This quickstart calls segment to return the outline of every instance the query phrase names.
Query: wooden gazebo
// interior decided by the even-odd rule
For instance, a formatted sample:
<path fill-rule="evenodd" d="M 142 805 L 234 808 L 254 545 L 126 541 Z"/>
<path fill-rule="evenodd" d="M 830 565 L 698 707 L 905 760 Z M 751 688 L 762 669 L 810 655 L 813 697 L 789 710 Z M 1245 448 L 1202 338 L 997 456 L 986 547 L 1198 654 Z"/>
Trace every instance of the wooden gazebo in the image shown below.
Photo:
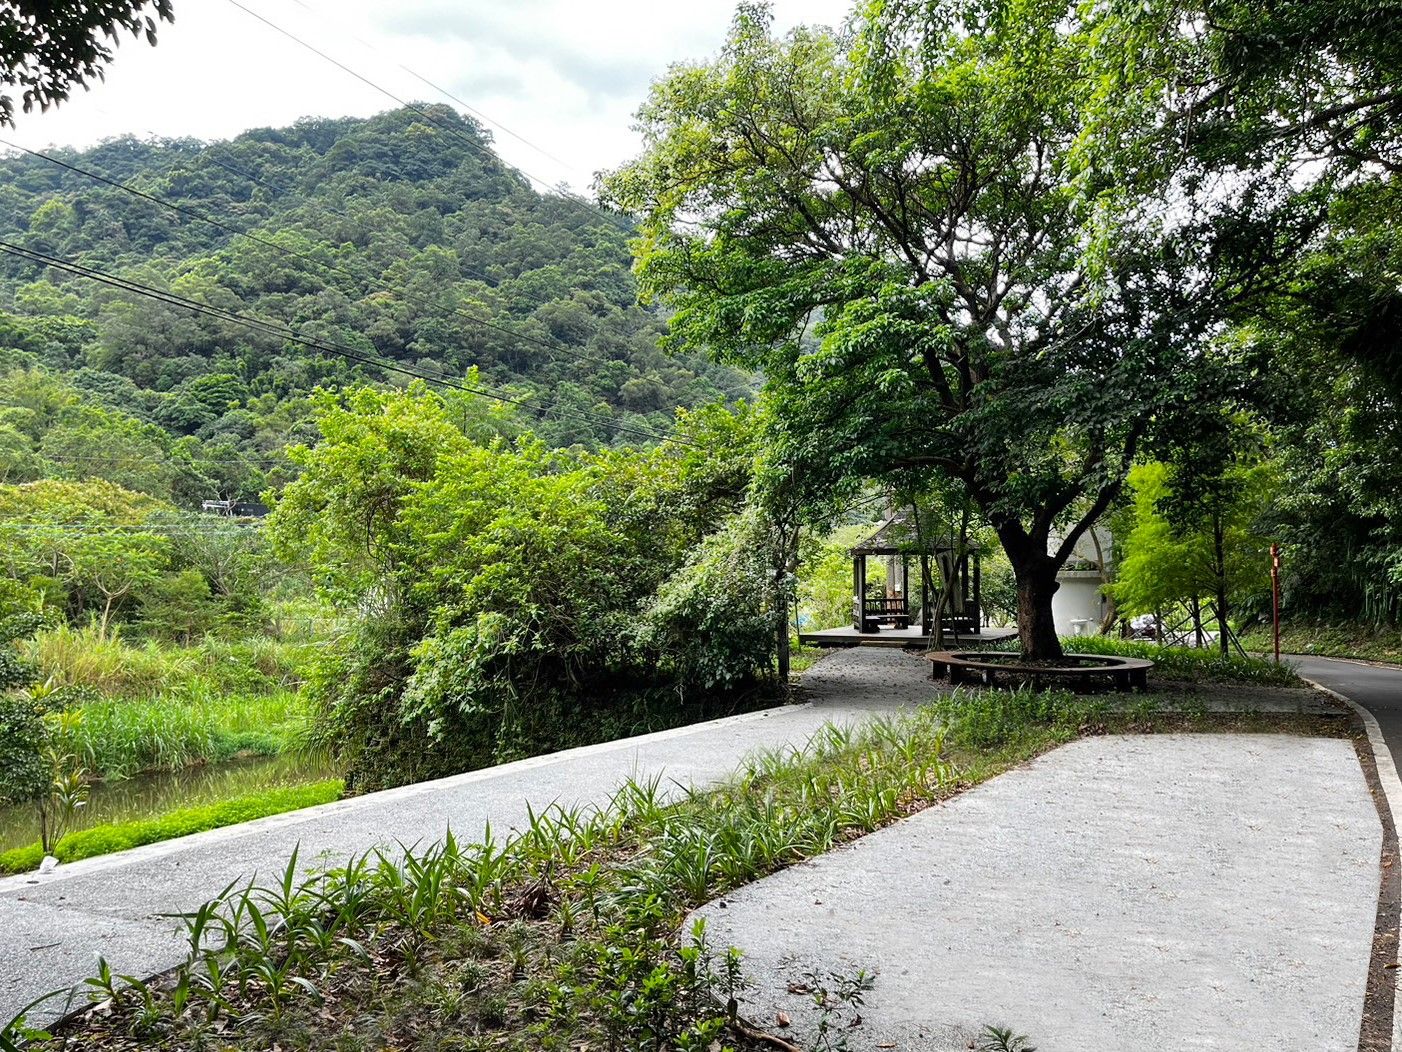
<path fill-rule="evenodd" d="M 918 611 L 923 635 L 931 635 L 938 591 L 932 588 L 932 570 L 937 570 L 940 582 L 948 592 L 941 619 L 943 631 L 958 634 L 978 634 L 981 625 L 980 554 L 977 545 L 966 543 L 962 552 L 949 536 L 939 536 L 923 518 L 918 524 L 912 511 L 894 513 L 868 538 L 851 549 L 854 582 L 853 627 L 860 633 L 878 633 L 883 627 L 908 629 Z M 867 561 L 869 557 L 888 558 L 887 595 L 869 596 L 867 585 Z M 918 559 L 920 570 L 920 594 L 918 610 L 912 609 L 909 572 L 912 556 Z"/>

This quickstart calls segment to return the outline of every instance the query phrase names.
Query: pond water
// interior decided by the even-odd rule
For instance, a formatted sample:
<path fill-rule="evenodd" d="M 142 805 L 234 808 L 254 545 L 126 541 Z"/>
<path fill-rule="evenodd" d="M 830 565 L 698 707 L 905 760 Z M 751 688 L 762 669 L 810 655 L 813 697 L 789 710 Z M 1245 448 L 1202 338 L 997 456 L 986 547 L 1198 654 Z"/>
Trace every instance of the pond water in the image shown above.
<path fill-rule="evenodd" d="M 293 754 L 268 757 L 248 757 L 171 772 L 158 772 L 118 781 L 93 784 L 86 807 L 79 810 L 69 832 L 104 824 L 156 817 L 182 808 L 202 806 L 278 788 L 308 784 L 335 775 L 329 760 L 325 756 Z M 38 819 L 32 806 L 0 807 L 0 852 L 33 843 L 39 839 Z"/>

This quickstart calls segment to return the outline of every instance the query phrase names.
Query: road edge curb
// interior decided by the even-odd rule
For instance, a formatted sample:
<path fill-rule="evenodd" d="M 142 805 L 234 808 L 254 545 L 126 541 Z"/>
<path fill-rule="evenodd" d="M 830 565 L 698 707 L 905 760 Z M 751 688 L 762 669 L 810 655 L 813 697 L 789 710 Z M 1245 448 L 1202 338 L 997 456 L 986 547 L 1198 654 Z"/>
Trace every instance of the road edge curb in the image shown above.
<path fill-rule="evenodd" d="M 1402 814 L 1402 779 L 1399 775 L 1395 761 L 1375 717 L 1365 708 L 1344 694 L 1312 679 L 1296 670 L 1300 679 L 1314 689 L 1342 703 L 1360 719 L 1366 733 L 1373 761 L 1373 770 L 1396 835 L 1398 814 Z M 1395 1052 L 1402 1048 L 1402 1035 L 1398 1033 L 1402 1015 L 1398 1010 L 1396 989 L 1394 985 L 1389 1047 Z M 1394 955 L 1402 944 L 1402 917 L 1393 925 Z M 1384 828 L 1384 854 L 1387 848 L 1387 830 Z M 1382 892 L 1380 887 L 1380 909 L 1382 904 Z M 1369 775 L 1365 765 L 1364 775 Z"/>

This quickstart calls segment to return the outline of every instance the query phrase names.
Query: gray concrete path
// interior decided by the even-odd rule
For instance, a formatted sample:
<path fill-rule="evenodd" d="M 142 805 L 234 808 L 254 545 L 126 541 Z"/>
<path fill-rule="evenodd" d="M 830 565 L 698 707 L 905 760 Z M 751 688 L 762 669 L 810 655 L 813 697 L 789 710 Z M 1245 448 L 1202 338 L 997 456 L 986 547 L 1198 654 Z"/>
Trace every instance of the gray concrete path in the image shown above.
<path fill-rule="evenodd" d="M 488 820 L 499 834 L 524 821 L 528 803 L 538 811 L 556 802 L 568 806 L 603 802 L 627 777 L 655 777 L 700 786 L 730 776 L 746 754 L 758 748 L 802 744 L 825 722 L 851 723 L 878 713 L 924 703 L 935 693 L 927 663 L 896 650 L 858 648 L 832 654 L 801 677 L 800 704 L 551 755 L 278 816 L 57 868 L 51 876 L 0 878 L 0 1018 L 6 1019 L 38 995 L 73 984 L 92 974 L 101 953 L 117 972 L 150 976 L 181 961 L 184 949 L 177 922 L 159 915 L 192 910 L 232 882 L 258 872 L 271 878 L 281 871 L 296 845 L 307 862 L 324 854 L 337 861 L 376 846 L 437 841 L 450 825 L 461 836 L 478 837 Z"/>
<path fill-rule="evenodd" d="M 853 845 L 769 877 L 705 908 L 713 944 L 740 946 L 753 987 L 743 997 L 743 1012 L 773 1030 L 778 1011 L 788 1012 L 799 1044 L 811 1041 L 817 1015 L 805 993 L 792 991 L 808 971 L 876 974 L 859 1028 L 846 1032 L 849 1049 L 964 1050 L 986 1024 L 1014 1027 L 1043 1052 L 1263 1049 L 1353 1052 L 1357 1048 L 1376 906 L 1381 830 L 1350 741 L 1275 735 L 1151 735 L 1081 739 Z"/>

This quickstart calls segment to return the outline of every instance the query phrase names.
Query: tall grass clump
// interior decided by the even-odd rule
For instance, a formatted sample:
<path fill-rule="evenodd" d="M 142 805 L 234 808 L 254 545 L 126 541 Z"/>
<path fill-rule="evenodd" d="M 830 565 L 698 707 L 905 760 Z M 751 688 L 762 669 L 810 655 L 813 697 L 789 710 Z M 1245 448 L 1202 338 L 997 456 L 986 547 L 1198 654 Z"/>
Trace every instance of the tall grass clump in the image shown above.
<path fill-rule="evenodd" d="M 150 640 L 136 645 L 124 639 L 119 627 L 111 627 L 105 632 L 91 624 L 80 627 L 61 625 L 41 631 L 22 645 L 23 655 L 40 670 L 41 677 L 62 685 L 88 688 L 110 696 L 151 695 L 167 689 L 194 674 L 199 668 L 199 658 L 192 649 L 168 647 Z"/>
<path fill-rule="evenodd" d="M 335 1047 L 335 1035 L 355 1033 L 356 1047 L 377 1047 L 410 1032 L 421 1047 L 492 1048 L 708 1049 L 774 1047 L 732 1007 L 742 979 L 738 954 L 709 947 L 703 926 L 675 936 L 690 909 L 726 891 L 889 823 L 1067 737 L 1090 710 L 1071 695 L 960 693 L 937 706 L 855 727 L 826 727 L 804 746 L 755 754 L 733 781 L 711 791 L 689 791 L 661 780 L 629 781 L 599 807 L 533 811 L 522 829 L 502 839 L 488 826 L 477 843 L 465 844 L 450 834 L 434 847 L 358 855 L 339 868 L 308 873 L 294 854 L 277 880 L 233 885 L 185 917 L 189 954 L 183 965 L 157 983 L 117 980 L 103 967 L 88 983 L 105 1010 L 76 1020 L 57 1038 L 98 1050 L 137 1041 L 151 1050 L 199 1047 L 213 1041 L 226 1048 Z M 851 992 L 820 1006 L 825 1018 L 857 1005 L 869 981 L 861 975 L 819 979 L 824 988 Z"/>
<path fill-rule="evenodd" d="M 134 642 L 124 637 L 118 625 L 102 631 L 96 624 L 78 627 L 63 625 L 43 630 L 22 645 L 23 656 L 38 668 L 42 677 L 58 684 L 92 689 L 108 697 L 152 697 L 192 685 L 196 688 L 209 685 L 228 693 L 278 692 L 297 688 L 302 683 L 302 671 L 317 647 L 315 643 L 256 636 L 230 640 L 211 635 L 194 646 L 180 647 L 149 640 Z"/>
<path fill-rule="evenodd" d="M 76 741 L 88 774 L 99 778 L 125 777 L 148 771 L 169 771 L 245 753 L 269 755 L 303 744 L 307 734 L 307 706 L 299 692 L 302 672 L 315 644 L 258 637 L 230 641 L 212 635 L 192 647 L 177 647 L 150 641 L 130 642 L 117 626 L 102 632 L 95 624 L 77 628 L 64 625 L 43 630 L 22 644 L 23 656 L 38 669 L 41 680 L 78 689 L 86 696 Z"/>
<path fill-rule="evenodd" d="M 128 777 L 141 772 L 177 770 L 192 765 L 226 759 L 237 754 L 273 755 L 300 744 L 306 730 L 308 709 L 301 695 L 287 691 L 272 694 L 222 695 L 195 678 L 178 691 L 152 698 L 124 699 L 103 698 L 85 703 L 76 738 L 88 771 L 104 778 Z"/>

